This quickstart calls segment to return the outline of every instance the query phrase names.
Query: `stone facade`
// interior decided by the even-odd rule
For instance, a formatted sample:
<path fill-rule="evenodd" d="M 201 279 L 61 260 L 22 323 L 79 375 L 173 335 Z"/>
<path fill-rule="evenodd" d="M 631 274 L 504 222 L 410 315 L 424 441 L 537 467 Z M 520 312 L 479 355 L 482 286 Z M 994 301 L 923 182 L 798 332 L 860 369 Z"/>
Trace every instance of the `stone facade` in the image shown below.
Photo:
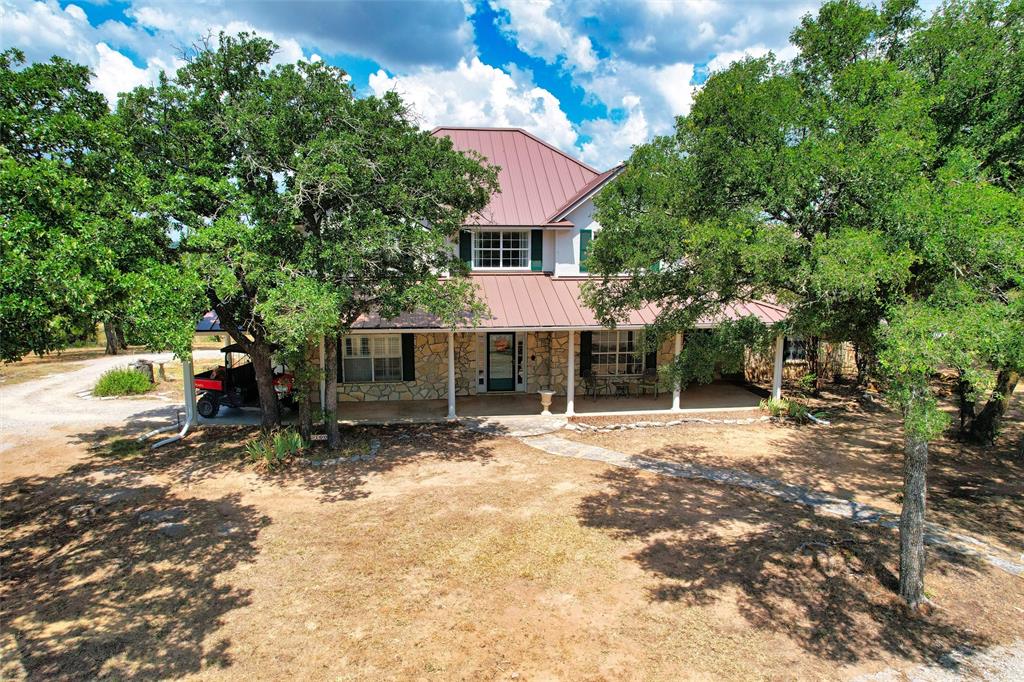
<path fill-rule="evenodd" d="M 415 381 L 338 383 L 338 401 L 417 400 L 447 399 L 447 333 L 415 333 Z M 567 372 L 568 332 L 530 332 L 526 334 L 526 393 L 534 393 L 543 389 L 550 389 L 562 396 L 566 394 Z M 478 342 L 478 333 L 455 333 L 455 359 L 457 396 L 477 395 L 477 371 L 486 363 L 479 355 L 484 344 Z M 586 392 L 580 375 L 580 332 L 574 332 L 575 393 L 580 396 Z M 658 353 L 658 365 L 662 366 L 670 362 L 674 351 L 674 341 L 670 340 L 660 346 Z"/>
<path fill-rule="evenodd" d="M 447 399 L 448 365 L 448 345 L 447 333 L 416 333 L 414 338 L 415 366 L 415 381 L 338 383 L 338 401 L 414 400 Z M 476 351 L 473 334 L 455 333 L 456 395 L 462 396 L 475 394 L 474 371 Z"/>
<path fill-rule="evenodd" d="M 823 374 L 827 380 L 856 377 L 857 372 L 855 355 L 851 344 L 843 342 L 833 343 L 822 341 L 820 347 Z M 751 383 L 771 385 L 773 378 L 773 368 L 774 358 L 772 352 L 758 353 L 748 349 L 745 354 L 744 371 L 745 379 Z M 808 361 L 786 361 L 783 366 L 783 381 L 788 382 L 797 381 L 808 373 Z"/>

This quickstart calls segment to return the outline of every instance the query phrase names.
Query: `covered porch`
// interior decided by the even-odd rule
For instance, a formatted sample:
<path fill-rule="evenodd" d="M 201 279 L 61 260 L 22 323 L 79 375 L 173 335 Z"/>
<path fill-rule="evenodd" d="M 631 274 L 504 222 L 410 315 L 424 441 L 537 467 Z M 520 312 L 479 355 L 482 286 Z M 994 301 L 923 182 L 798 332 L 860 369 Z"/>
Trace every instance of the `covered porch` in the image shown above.
<path fill-rule="evenodd" d="M 728 413 L 755 409 L 765 394 L 754 388 L 727 381 L 717 381 L 707 385 L 693 386 L 679 393 L 679 407 L 673 409 L 673 393 L 663 393 L 659 396 L 605 397 L 575 396 L 573 414 L 580 417 L 651 414 L 679 414 L 717 412 Z M 440 421 L 449 418 L 451 407 L 446 399 L 435 400 L 354 402 L 343 402 L 338 404 L 338 418 L 343 423 L 392 423 Z M 514 394 L 485 394 L 459 397 L 455 399 L 454 411 L 459 418 L 538 416 L 542 412 L 539 394 L 518 393 Z M 566 396 L 554 396 L 551 407 L 553 415 L 565 417 L 567 411 Z"/>

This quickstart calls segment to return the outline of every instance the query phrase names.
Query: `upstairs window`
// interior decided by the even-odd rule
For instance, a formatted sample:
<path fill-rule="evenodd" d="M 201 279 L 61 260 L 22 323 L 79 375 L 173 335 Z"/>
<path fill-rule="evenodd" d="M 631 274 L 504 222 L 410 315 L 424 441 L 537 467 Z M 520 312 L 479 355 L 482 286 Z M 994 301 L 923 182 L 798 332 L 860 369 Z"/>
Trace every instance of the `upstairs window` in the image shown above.
<path fill-rule="evenodd" d="M 342 339 L 342 381 L 347 383 L 364 382 L 396 382 L 402 380 L 402 351 L 401 334 L 375 334 L 347 336 Z"/>
<path fill-rule="evenodd" d="M 592 372 L 596 375 L 638 375 L 644 373 L 644 356 L 636 356 L 640 332 L 616 330 L 594 332 L 592 337 L 591 364 Z"/>
<path fill-rule="evenodd" d="M 474 269 L 530 269 L 530 231 L 479 231 L 473 233 L 472 256 L 472 265 Z"/>

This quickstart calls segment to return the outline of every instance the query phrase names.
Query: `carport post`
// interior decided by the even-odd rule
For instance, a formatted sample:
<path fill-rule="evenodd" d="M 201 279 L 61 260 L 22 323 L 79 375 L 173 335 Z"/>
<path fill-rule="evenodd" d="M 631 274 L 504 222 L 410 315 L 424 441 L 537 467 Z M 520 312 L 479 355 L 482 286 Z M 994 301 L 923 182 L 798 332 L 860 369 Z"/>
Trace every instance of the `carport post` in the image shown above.
<path fill-rule="evenodd" d="M 447 393 L 448 403 L 448 418 L 453 420 L 456 416 L 456 391 L 455 368 L 454 341 L 454 332 L 450 330 L 448 333 L 448 385 Z"/>
<path fill-rule="evenodd" d="M 574 416 L 574 410 L 575 378 L 574 376 L 575 358 L 575 330 L 570 329 L 568 332 L 567 374 L 566 393 L 566 416 Z"/>
<path fill-rule="evenodd" d="M 774 356 L 773 375 L 772 390 L 771 394 L 773 399 L 780 399 L 782 394 L 783 360 L 784 336 L 779 334 L 775 340 Z"/>
<path fill-rule="evenodd" d="M 679 381 L 675 380 L 673 387 L 672 411 L 676 412 L 680 411 L 681 387 Z M 676 333 L 675 338 L 674 356 L 677 361 L 682 349 L 682 337 L 680 333 Z"/>

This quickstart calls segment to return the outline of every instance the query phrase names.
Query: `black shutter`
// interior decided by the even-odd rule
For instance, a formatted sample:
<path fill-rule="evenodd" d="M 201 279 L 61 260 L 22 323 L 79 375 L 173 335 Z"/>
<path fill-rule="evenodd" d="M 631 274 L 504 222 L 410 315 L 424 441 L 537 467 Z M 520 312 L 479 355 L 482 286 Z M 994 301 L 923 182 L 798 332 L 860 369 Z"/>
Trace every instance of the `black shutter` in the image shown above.
<path fill-rule="evenodd" d="M 580 375 L 585 376 L 591 372 L 592 368 L 592 332 L 588 331 L 583 331 L 580 335 Z"/>
<path fill-rule="evenodd" d="M 543 230 L 534 228 L 531 232 L 531 257 L 530 265 L 531 271 L 543 271 Z"/>
<path fill-rule="evenodd" d="M 402 359 L 402 381 L 415 381 L 415 334 L 411 333 L 401 333 Z"/>
<path fill-rule="evenodd" d="M 339 344 L 335 348 L 338 358 L 338 384 L 345 383 L 344 374 L 342 371 L 345 364 L 344 361 L 344 347 L 345 337 L 339 336 L 335 343 Z"/>
<path fill-rule="evenodd" d="M 472 267 L 472 234 L 466 230 L 460 231 L 459 246 L 459 254 L 461 259 L 465 262 L 468 267 Z"/>
<path fill-rule="evenodd" d="M 645 356 L 645 369 L 649 370 L 652 369 L 656 369 L 657 365 L 657 350 L 649 351 Z"/>

